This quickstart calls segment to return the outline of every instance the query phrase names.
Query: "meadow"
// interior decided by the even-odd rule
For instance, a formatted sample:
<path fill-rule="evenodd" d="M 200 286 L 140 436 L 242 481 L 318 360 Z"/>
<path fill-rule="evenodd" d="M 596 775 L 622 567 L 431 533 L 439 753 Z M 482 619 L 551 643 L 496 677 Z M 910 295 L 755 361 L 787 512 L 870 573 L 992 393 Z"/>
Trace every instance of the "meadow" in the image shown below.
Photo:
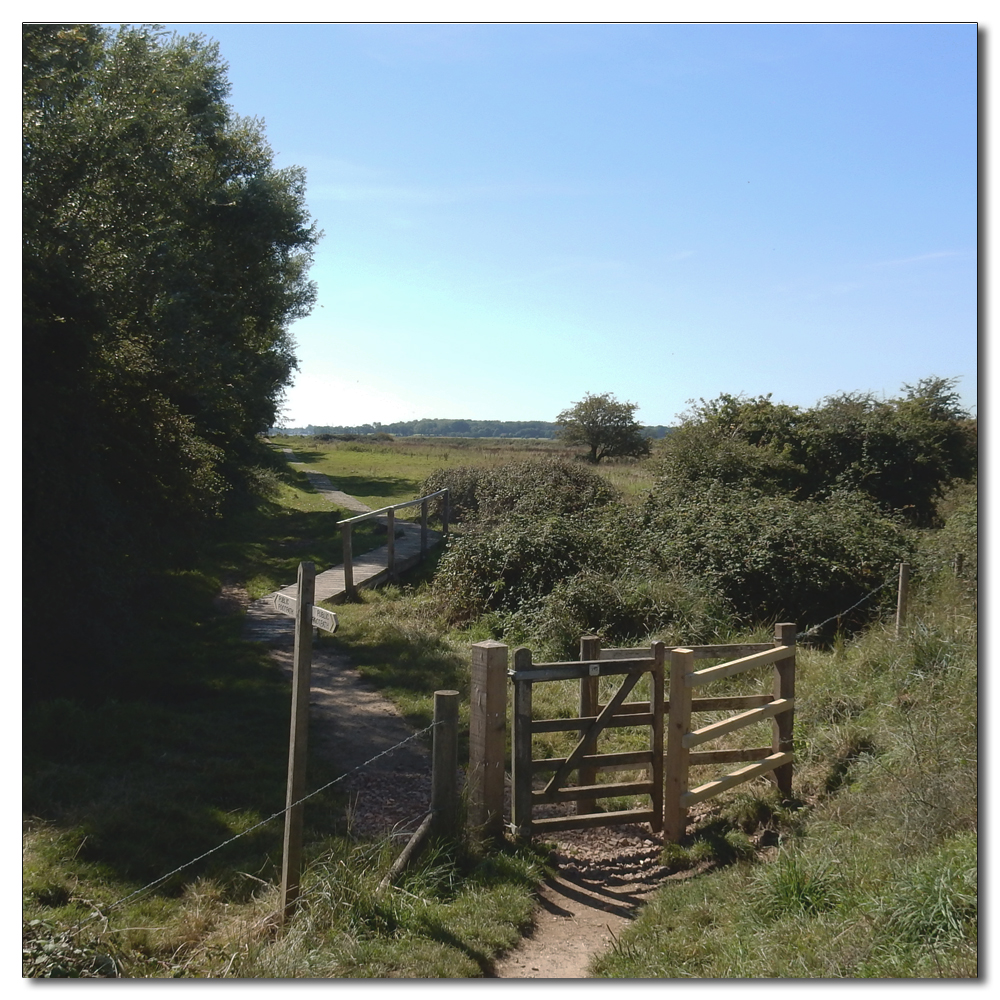
<path fill-rule="evenodd" d="M 298 559 L 311 558 L 320 570 L 339 560 L 337 518 L 298 471 L 286 473 L 268 502 L 228 523 L 196 569 L 164 579 L 141 647 L 122 651 L 122 691 L 114 699 L 46 699 L 25 709 L 24 975 L 103 977 L 477 977 L 530 926 L 533 888 L 545 874 L 545 846 L 439 844 L 384 898 L 373 891 L 394 857 L 391 845 L 353 836 L 335 785 L 307 807 L 307 871 L 303 907 L 283 934 L 274 930 L 281 823 L 266 824 L 141 895 L 129 894 L 280 810 L 283 802 L 289 691 L 264 650 L 239 640 L 240 619 L 212 603 L 224 583 L 253 595 L 292 581 Z M 692 876 L 667 884 L 611 950 L 593 961 L 594 976 L 631 978 L 929 978 L 977 976 L 977 699 L 974 487 L 954 489 L 941 507 L 944 526 L 913 533 L 916 572 L 911 617 L 900 639 L 879 607 L 862 626 L 829 634 L 799 648 L 795 798 L 782 802 L 764 780 L 726 794 L 698 814 L 683 843 L 665 848 L 662 859 L 671 871 Z M 451 545 L 402 581 L 339 607 L 341 631 L 318 641 L 342 652 L 418 727 L 429 723 L 433 690 L 454 686 L 468 704 L 469 644 L 490 637 L 539 649 L 554 622 L 571 637 L 589 603 L 540 594 L 526 604 L 502 603 L 471 615 L 455 611 L 455 554 L 494 551 L 495 527 L 472 520 L 458 523 Z M 505 488 L 510 460 L 539 503 L 577 492 L 578 472 L 565 494 L 523 472 L 522 462 L 539 459 L 539 471 L 571 457 L 552 442 L 282 440 L 273 442 L 373 507 L 416 497 L 428 479 L 447 470 L 480 468 L 481 516 L 489 518 L 488 489 Z M 585 587 L 627 609 L 602 627 L 647 630 L 632 641 L 761 641 L 770 627 L 728 615 L 716 598 L 690 596 L 676 579 L 647 590 L 654 571 L 636 570 L 609 590 L 593 568 L 584 570 Z M 614 490 L 612 501 L 560 518 L 585 534 L 643 510 L 659 480 L 661 455 L 589 469 Z M 577 692 L 555 683 L 537 708 L 545 716 L 573 715 Z M 313 788 L 336 776 L 335 762 L 313 759 L 308 767 Z M 620 535 L 633 547 L 640 540 L 630 520 Z M 515 594 L 526 578 L 517 577 L 494 594 Z M 622 730 L 615 737 L 623 747 L 642 735 Z M 955 574 L 955 553 L 966 553 L 964 572 Z"/>

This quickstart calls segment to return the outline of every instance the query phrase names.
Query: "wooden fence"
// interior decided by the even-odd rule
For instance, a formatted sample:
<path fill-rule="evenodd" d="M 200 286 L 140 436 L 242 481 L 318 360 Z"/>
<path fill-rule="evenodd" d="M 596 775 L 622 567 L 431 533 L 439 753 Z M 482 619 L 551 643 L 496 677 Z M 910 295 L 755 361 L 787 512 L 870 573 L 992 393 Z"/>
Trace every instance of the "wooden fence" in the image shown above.
<path fill-rule="evenodd" d="M 601 649 L 598 637 L 586 635 L 581 641 L 580 661 L 555 664 L 532 664 L 529 650 L 516 650 L 513 670 L 508 671 L 508 646 L 492 641 L 474 644 L 470 724 L 469 823 L 484 836 L 499 836 L 503 833 L 504 775 L 508 675 L 514 686 L 514 734 L 512 754 L 512 830 L 520 838 L 542 829 L 565 829 L 647 819 L 654 830 L 663 828 L 665 841 L 679 841 L 684 835 L 689 807 L 756 777 L 770 773 L 784 795 L 791 795 L 796 625 L 787 622 L 776 626 L 774 643 L 762 643 L 666 647 L 660 642 L 647 649 Z M 531 684 L 541 681 L 580 678 L 580 718 L 555 720 L 531 720 Z M 693 698 L 692 690 L 764 666 L 773 666 L 773 691 L 757 694 Z M 606 726 L 651 725 L 650 750 L 626 754 L 595 754 L 597 734 Z M 604 674 L 638 675 L 648 670 L 654 678 L 649 702 L 626 702 L 624 686 L 606 705 L 599 701 L 599 677 Z M 741 749 L 695 750 L 691 749 L 767 719 L 772 721 L 771 746 Z M 531 758 L 531 734 L 559 730 L 581 732 L 579 742 L 568 758 L 536 761 Z M 650 810 L 628 810 L 629 816 L 597 812 L 596 798 L 646 792 L 653 798 Z M 747 766 L 693 788 L 687 787 L 690 767 L 750 761 Z M 647 770 L 650 781 L 597 785 L 597 770 L 625 766 Z M 576 801 L 576 815 L 534 821 L 531 804 L 543 801 Z M 692 714 L 735 710 L 738 714 L 692 730 Z M 545 769 L 556 773 L 545 789 L 532 789 L 532 776 Z M 670 699 L 665 699 L 661 665 L 669 653 Z M 725 663 L 694 671 L 695 659 L 729 659 Z M 667 715 L 665 752 L 656 721 Z M 562 786 L 569 772 L 577 769 L 577 785 Z M 660 685 L 656 685 L 657 661 L 660 665 Z"/>
<path fill-rule="evenodd" d="M 420 505 L 420 560 L 425 557 L 428 547 L 428 519 L 429 501 L 442 496 L 442 534 L 448 534 L 450 508 L 448 487 L 428 495 L 338 521 L 342 533 L 343 555 L 344 589 L 346 596 L 351 599 L 356 598 L 356 589 L 354 585 L 352 539 L 353 526 L 361 522 L 385 516 L 387 523 L 387 573 L 390 580 L 394 578 L 396 571 L 395 546 L 395 510 Z"/>
<path fill-rule="evenodd" d="M 763 774 L 772 773 L 777 786 L 785 795 L 791 795 L 793 758 L 792 743 L 795 677 L 795 624 L 776 624 L 774 645 L 742 647 L 747 654 L 721 665 L 694 671 L 697 647 L 673 649 L 670 654 L 670 685 L 665 772 L 664 841 L 680 842 L 685 833 L 689 807 Z M 770 694 L 692 698 L 693 689 L 766 665 L 773 665 L 773 690 Z M 772 719 L 772 743 L 769 747 L 691 752 L 692 748 L 768 719 Z M 689 790 L 689 768 L 693 765 L 744 762 L 756 762 Z M 743 710 L 726 719 L 691 730 L 692 713 L 732 710 Z M 718 657 L 720 647 L 700 647 L 701 656 Z"/>

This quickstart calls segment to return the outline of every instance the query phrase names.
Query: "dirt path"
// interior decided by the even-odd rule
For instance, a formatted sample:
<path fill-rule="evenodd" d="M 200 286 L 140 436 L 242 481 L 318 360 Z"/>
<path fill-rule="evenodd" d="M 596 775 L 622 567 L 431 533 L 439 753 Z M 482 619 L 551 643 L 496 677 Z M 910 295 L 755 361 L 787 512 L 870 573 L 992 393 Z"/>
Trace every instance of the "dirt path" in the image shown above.
<path fill-rule="evenodd" d="M 564 832 L 549 838 L 556 847 L 550 859 L 557 873 L 541 887 L 534 928 L 519 946 L 496 962 L 494 978 L 587 978 L 590 959 L 609 949 L 652 891 L 662 883 L 666 872 L 657 864 L 662 841 L 643 824 Z M 346 656 L 322 648 L 314 649 L 310 702 L 311 710 L 309 740 L 312 748 L 348 773 L 343 784 L 351 797 L 351 826 L 359 835 L 404 837 L 413 832 L 425 814 L 430 797 L 430 760 L 425 742 L 414 739 L 364 768 L 358 766 L 413 736 L 413 731 L 391 703 L 364 680 Z M 291 681 L 293 647 L 279 638 L 271 643 L 270 655 Z M 230 589 L 223 599 L 230 611 L 249 604 Z"/>
<path fill-rule="evenodd" d="M 657 862 L 661 841 L 642 826 L 626 826 L 567 833 L 559 840 L 553 858 L 558 871 L 541 889 L 534 930 L 519 946 L 496 963 L 496 978 L 587 978 L 590 959 L 608 950 L 648 897 L 663 882 L 663 871 Z"/>

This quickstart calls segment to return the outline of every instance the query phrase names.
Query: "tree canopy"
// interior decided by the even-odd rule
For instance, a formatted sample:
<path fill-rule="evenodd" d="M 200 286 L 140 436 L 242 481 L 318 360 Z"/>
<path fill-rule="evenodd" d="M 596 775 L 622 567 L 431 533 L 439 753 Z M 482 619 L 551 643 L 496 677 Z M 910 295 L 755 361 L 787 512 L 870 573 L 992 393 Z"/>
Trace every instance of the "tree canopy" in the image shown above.
<path fill-rule="evenodd" d="M 952 480 L 969 478 L 977 469 L 976 424 L 960 406 L 955 379 L 930 376 L 912 386 L 905 385 L 899 398 L 881 399 L 866 393 L 846 393 L 827 398 L 810 410 L 771 402 L 770 396 L 749 397 L 724 394 L 716 399 L 695 405 L 665 444 L 664 478 L 698 484 L 719 483 L 806 499 L 829 495 L 832 491 L 846 490 L 865 494 L 885 510 L 898 512 L 914 525 L 928 526 L 934 523 L 936 502 Z"/>
<path fill-rule="evenodd" d="M 618 401 L 614 395 L 609 393 L 596 395 L 587 393 L 583 399 L 559 414 L 556 419 L 560 426 L 558 437 L 570 445 L 585 444 L 590 448 L 588 460 L 596 464 L 606 457 L 637 457 L 650 454 L 650 441 L 634 418 L 638 404 Z"/>
<path fill-rule="evenodd" d="M 132 566 L 148 565 L 180 538 L 187 538 L 234 499 L 252 492 L 264 451 L 257 435 L 269 428 L 296 364 L 287 325 L 310 311 L 315 293 L 307 274 L 318 233 L 307 213 L 301 169 L 276 169 L 260 120 L 238 117 L 226 102 L 229 85 L 217 47 L 199 36 L 171 37 L 156 27 L 124 28 L 114 33 L 92 24 L 33 24 L 23 26 L 23 285 L 25 424 L 35 442 L 25 500 L 28 565 L 42 575 L 58 564 L 67 580 L 117 593 Z"/>

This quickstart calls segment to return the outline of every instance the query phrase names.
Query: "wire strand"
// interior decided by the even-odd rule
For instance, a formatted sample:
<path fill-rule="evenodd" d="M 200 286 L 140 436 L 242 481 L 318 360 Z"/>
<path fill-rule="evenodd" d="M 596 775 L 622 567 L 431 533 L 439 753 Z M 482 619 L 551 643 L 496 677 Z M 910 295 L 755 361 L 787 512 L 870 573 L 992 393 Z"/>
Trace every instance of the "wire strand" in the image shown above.
<path fill-rule="evenodd" d="M 889 577 L 881 584 L 842 612 L 834 615 L 820 623 L 803 632 L 798 634 L 797 639 L 805 638 L 816 632 L 831 621 L 838 619 L 871 598 L 882 590 L 897 577 L 894 575 Z"/>
<path fill-rule="evenodd" d="M 439 723 L 432 724 L 360 764 L 331 781 L 234 836 L 111 904 L 105 911 L 110 911 L 161 884 L 173 876 L 265 825 L 306 801 L 345 779 L 356 772 L 430 731 Z M 98 911 L 90 915 L 87 920 L 102 916 Z M 83 921 L 77 926 L 81 926 L 87 921 Z"/>

